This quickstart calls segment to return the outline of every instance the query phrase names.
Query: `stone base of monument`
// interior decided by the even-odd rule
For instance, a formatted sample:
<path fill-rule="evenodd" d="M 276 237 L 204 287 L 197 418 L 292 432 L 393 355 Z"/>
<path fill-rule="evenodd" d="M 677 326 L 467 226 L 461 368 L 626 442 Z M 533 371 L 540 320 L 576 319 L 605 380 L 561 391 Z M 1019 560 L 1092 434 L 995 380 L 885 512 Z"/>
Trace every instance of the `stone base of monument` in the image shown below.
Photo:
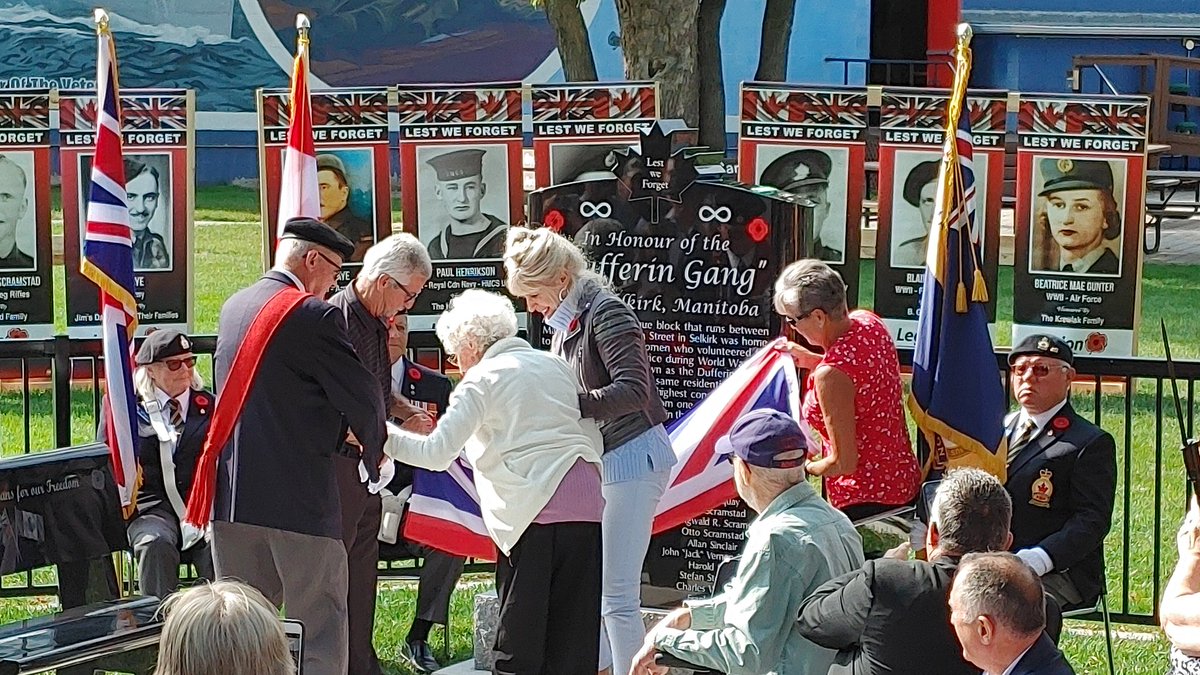
<path fill-rule="evenodd" d="M 499 604 L 495 591 L 489 591 L 476 595 L 473 613 L 473 640 L 474 660 L 460 663 L 438 671 L 438 675 L 466 675 L 490 672 L 492 664 L 492 649 L 498 624 Z M 654 608 L 642 608 L 643 620 L 648 628 L 654 625 L 666 615 L 667 610 Z M 684 675 L 691 672 L 672 669 L 669 675 Z"/>

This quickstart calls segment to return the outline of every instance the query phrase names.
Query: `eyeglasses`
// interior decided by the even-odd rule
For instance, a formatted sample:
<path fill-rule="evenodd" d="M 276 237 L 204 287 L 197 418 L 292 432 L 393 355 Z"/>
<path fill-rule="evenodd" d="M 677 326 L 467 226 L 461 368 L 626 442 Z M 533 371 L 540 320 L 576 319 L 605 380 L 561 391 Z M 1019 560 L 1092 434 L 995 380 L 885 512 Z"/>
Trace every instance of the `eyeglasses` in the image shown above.
<path fill-rule="evenodd" d="M 404 292 L 407 302 L 412 303 L 419 295 L 421 291 L 413 292 L 411 291 L 401 284 L 394 278 L 389 275 L 385 275 L 395 287 Z"/>
<path fill-rule="evenodd" d="M 317 255 L 328 263 L 336 269 L 340 271 L 342 264 L 335 261 L 318 250 L 312 249 Z"/>
<path fill-rule="evenodd" d="M 815 310 L 810 310 L 796 317 L 784 316 L 784 320 L 790 327 L 795 328 L 798 323 L 812 314 Z"/>
<path fill-rule="evenodd" d="M 1056 365 L 1052 366 L 1047 364 L 1041 363 L 1027 364 L 1029 363 L 1021 363 L 1011 366 L 1011 371 L 1014 376 L 1021 377 L 1029 373 L 1038 378 L 1043 378 L 1049 375 L 1053 371 L 1065 371 L 1070 367 L 1066 365 Z"/>
<path fill-rule="evenodd" d="M 165 360 L 161 362 L 171 371 L 176 371 L 185 366 L 193 369 L 198 359 L 194 356 L 184 358 Z"/>
<path fill-rule="evenodd" d="M 446 362 L 453 366 L 457 367 L 460 363 L 458 354 L 447 353 L 445 357 Z"/>

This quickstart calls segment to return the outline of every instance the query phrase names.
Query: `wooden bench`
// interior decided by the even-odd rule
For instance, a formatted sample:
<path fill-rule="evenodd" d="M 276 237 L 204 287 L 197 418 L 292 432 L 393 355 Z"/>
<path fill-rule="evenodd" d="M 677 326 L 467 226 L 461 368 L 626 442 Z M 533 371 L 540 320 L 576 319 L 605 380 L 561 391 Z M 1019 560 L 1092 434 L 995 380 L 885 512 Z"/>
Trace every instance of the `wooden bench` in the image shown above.
<path fill-rule="evenodd" d="M 1200 214 L 1200 171 L 1184 171 L 1152 170 L 1147 172 L 1145 200 L 1147 233 L 1143 245 L 1144 251 L 1148 254 L 1157 252 L 1161 242 L 1161 223 L 1164 218 L 1173 218 L 1186 219 Z M 1149 235 L 1151 228 L 1154 232 L 1153 244 Z"/>
<path fill-rule="evenodd" d="M 97 671 L 150 673 L 156 663 L 162 623 L 158 615 L 159 600 L 139 597 L 93 604 L 68 610 L 52 615 L 0 626 L 0 675 L 23 675 L 55 671 L 60 675 L 90 675 Z"/>

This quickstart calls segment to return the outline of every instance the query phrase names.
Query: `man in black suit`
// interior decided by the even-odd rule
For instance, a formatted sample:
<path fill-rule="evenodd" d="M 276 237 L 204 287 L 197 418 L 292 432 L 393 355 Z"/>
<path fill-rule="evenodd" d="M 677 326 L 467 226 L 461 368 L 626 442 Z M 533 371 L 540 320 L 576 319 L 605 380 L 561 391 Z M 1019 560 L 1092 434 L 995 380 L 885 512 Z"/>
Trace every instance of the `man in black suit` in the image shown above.
<path fill-rule="evenodd" d="M 888 673 L 937 673 L 941 675 L 978 675 L 978 669 L 966 662 L 949 621 L 947 602 L 951 580 L 964 553 L 1007 549 L 1011 536 L 1009 528 L 1012 503 L 998 479 L 978 469 L 964 468 L 949 473 L 936 492 L 927 534 L 929 562 L 889 558 L 867 561 L 861 570 L 835 578 L 818 588 L 801 606 L 798 619 L 799 632 L 810 641 L 840 652 L 829 675 L 872 675 Z"/>
<path fill-rule="evenodd" d="M 967 660 L 984 670 L 985 675 L 1073 675 L 1074 671 L 1061 652 L 1045 632 L 1046 618 L 1042 584 L 1036 574 L 1011 553 L 973 553 L 963 557 L 955 576 L 949 600 L 952 624 Z"/>
<path fill-rule="evenodd" d="M 405 312 L 412 306 L 433 270 L 426 248 L 411 234 L 398 232 L 366 250 L 362 269 L 354 280 L 330 299 L 330 303 L 343 312 L 350 342 L 359 358 L 375 379 L 373 391 L 384 410 L 391 406 L 391 364 L 388 345 L 389 325 L 398 312 Z M 379 493 L 383 484 L 364 485 L 360 476 L 360 462 L 356 449 L 349 447 L 334 462 L 342 509 L 343 540 L 348 555 L 349 668 L 348 675 L 378 675 L 381 671 L 372 643 L 379 555 L 379 534 L 382 505 Z M 393 463 L 388 459 L 383 473 L 385 481 Z"/>
<path fill-rule="evenodd" d="M 428 636 L 434 624 L 447 624 L 451 595 L 463 571 L 465 559 L 401 538 L 393 544 L 381 544 L 380 557 L 386 561 L 422 557 L 415 616 L 404 642 L 404 656 L 418 672 L 432 672 L 441 668 L 428 644 Z M 406 358 L 408 343 L 408 323 L 406 315 L 401 314 L 394 317 L 388 332 L 388 350 L 392 361 L 390 417 L 404 428 L 415 433 L 430 434 L 437 417 L 448 408 L 451 389 L 451 380 L 441 373 Z M 413 483 L 413 467 L 397 464 L 395 477 L 387 488 L 394 494 L 410 493 Z"/>
<path fill-rule="evenodd" d="M 381 385 L 354 354 L 342 312 L 322 299 L 353 249 L 353 243 L 320 222 L 305 218 L 288 220 L 276 252 L 276 265 L 256 283 L 232 296 L 221 309 L 214 365 L 216 381 L 222 397 L 236 395 L 228 380 L 244 376 L 230 369 L 255 319 L 293 288 L 310 293 L 281 318 L 263 350 L 230 441 L 223 448 L 217 471 L 212 540 L 217 575 L 238 578 L 253 586 L 305 626 L 303 670 L 308 675 L 346 675 L 348 668 L 347 600 L 347 558 L 333 456 L 344 451 L 348 427 L 370 479 L 378 480 L 385 434 L 382 397 L 366 395 Z"/>
<path fill-rule="evenodd" d="M 1043 584 L 1065 610 L 1093 606 L 1105 588 L 1103 542 L 1110 529 L 1116 489 L 1115 439 L 1109 434 L 1075 413 L 1068 399 L 1074 374 L 1072 349 L 1063 341 L 1050 335 L 1031 335 L 1022 340 L 1009 354 L 1011 388 L 1021 408 L 1005 418 L 1009 450 L 1006 488 L 1013 499 L 1012 550 L 1042 577 Z"/>

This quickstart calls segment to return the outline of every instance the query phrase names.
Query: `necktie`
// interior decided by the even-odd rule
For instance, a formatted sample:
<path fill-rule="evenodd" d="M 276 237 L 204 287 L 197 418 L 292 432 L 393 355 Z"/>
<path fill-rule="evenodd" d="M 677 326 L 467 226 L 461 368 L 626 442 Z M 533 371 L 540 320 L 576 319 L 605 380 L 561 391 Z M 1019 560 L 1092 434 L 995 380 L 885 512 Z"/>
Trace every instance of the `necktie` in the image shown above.
<path fill-rule="evenodd" d="M 168 406 L 170 413 L 170 422 L 177 432 L 182 430 L 184 423 L 181 406 L 177 399 L 172 398 L 168 400 Z"/>
<path fill-rule="evenodd" d="M 1064 272 L 1073 272 L 1073 265 L 1071 264 L 1067 264 L 1062 267 L 1061 271 Z"/>
<path fill-rule="evenodd" d="M 1032 438 L 1036 429 L 1036 425 L 1032 418 L 1026 417 L 1010 441 L 1008 452 L 1006 466 L 1010 466 L 1025 445 L 1027 445 Z"/>

